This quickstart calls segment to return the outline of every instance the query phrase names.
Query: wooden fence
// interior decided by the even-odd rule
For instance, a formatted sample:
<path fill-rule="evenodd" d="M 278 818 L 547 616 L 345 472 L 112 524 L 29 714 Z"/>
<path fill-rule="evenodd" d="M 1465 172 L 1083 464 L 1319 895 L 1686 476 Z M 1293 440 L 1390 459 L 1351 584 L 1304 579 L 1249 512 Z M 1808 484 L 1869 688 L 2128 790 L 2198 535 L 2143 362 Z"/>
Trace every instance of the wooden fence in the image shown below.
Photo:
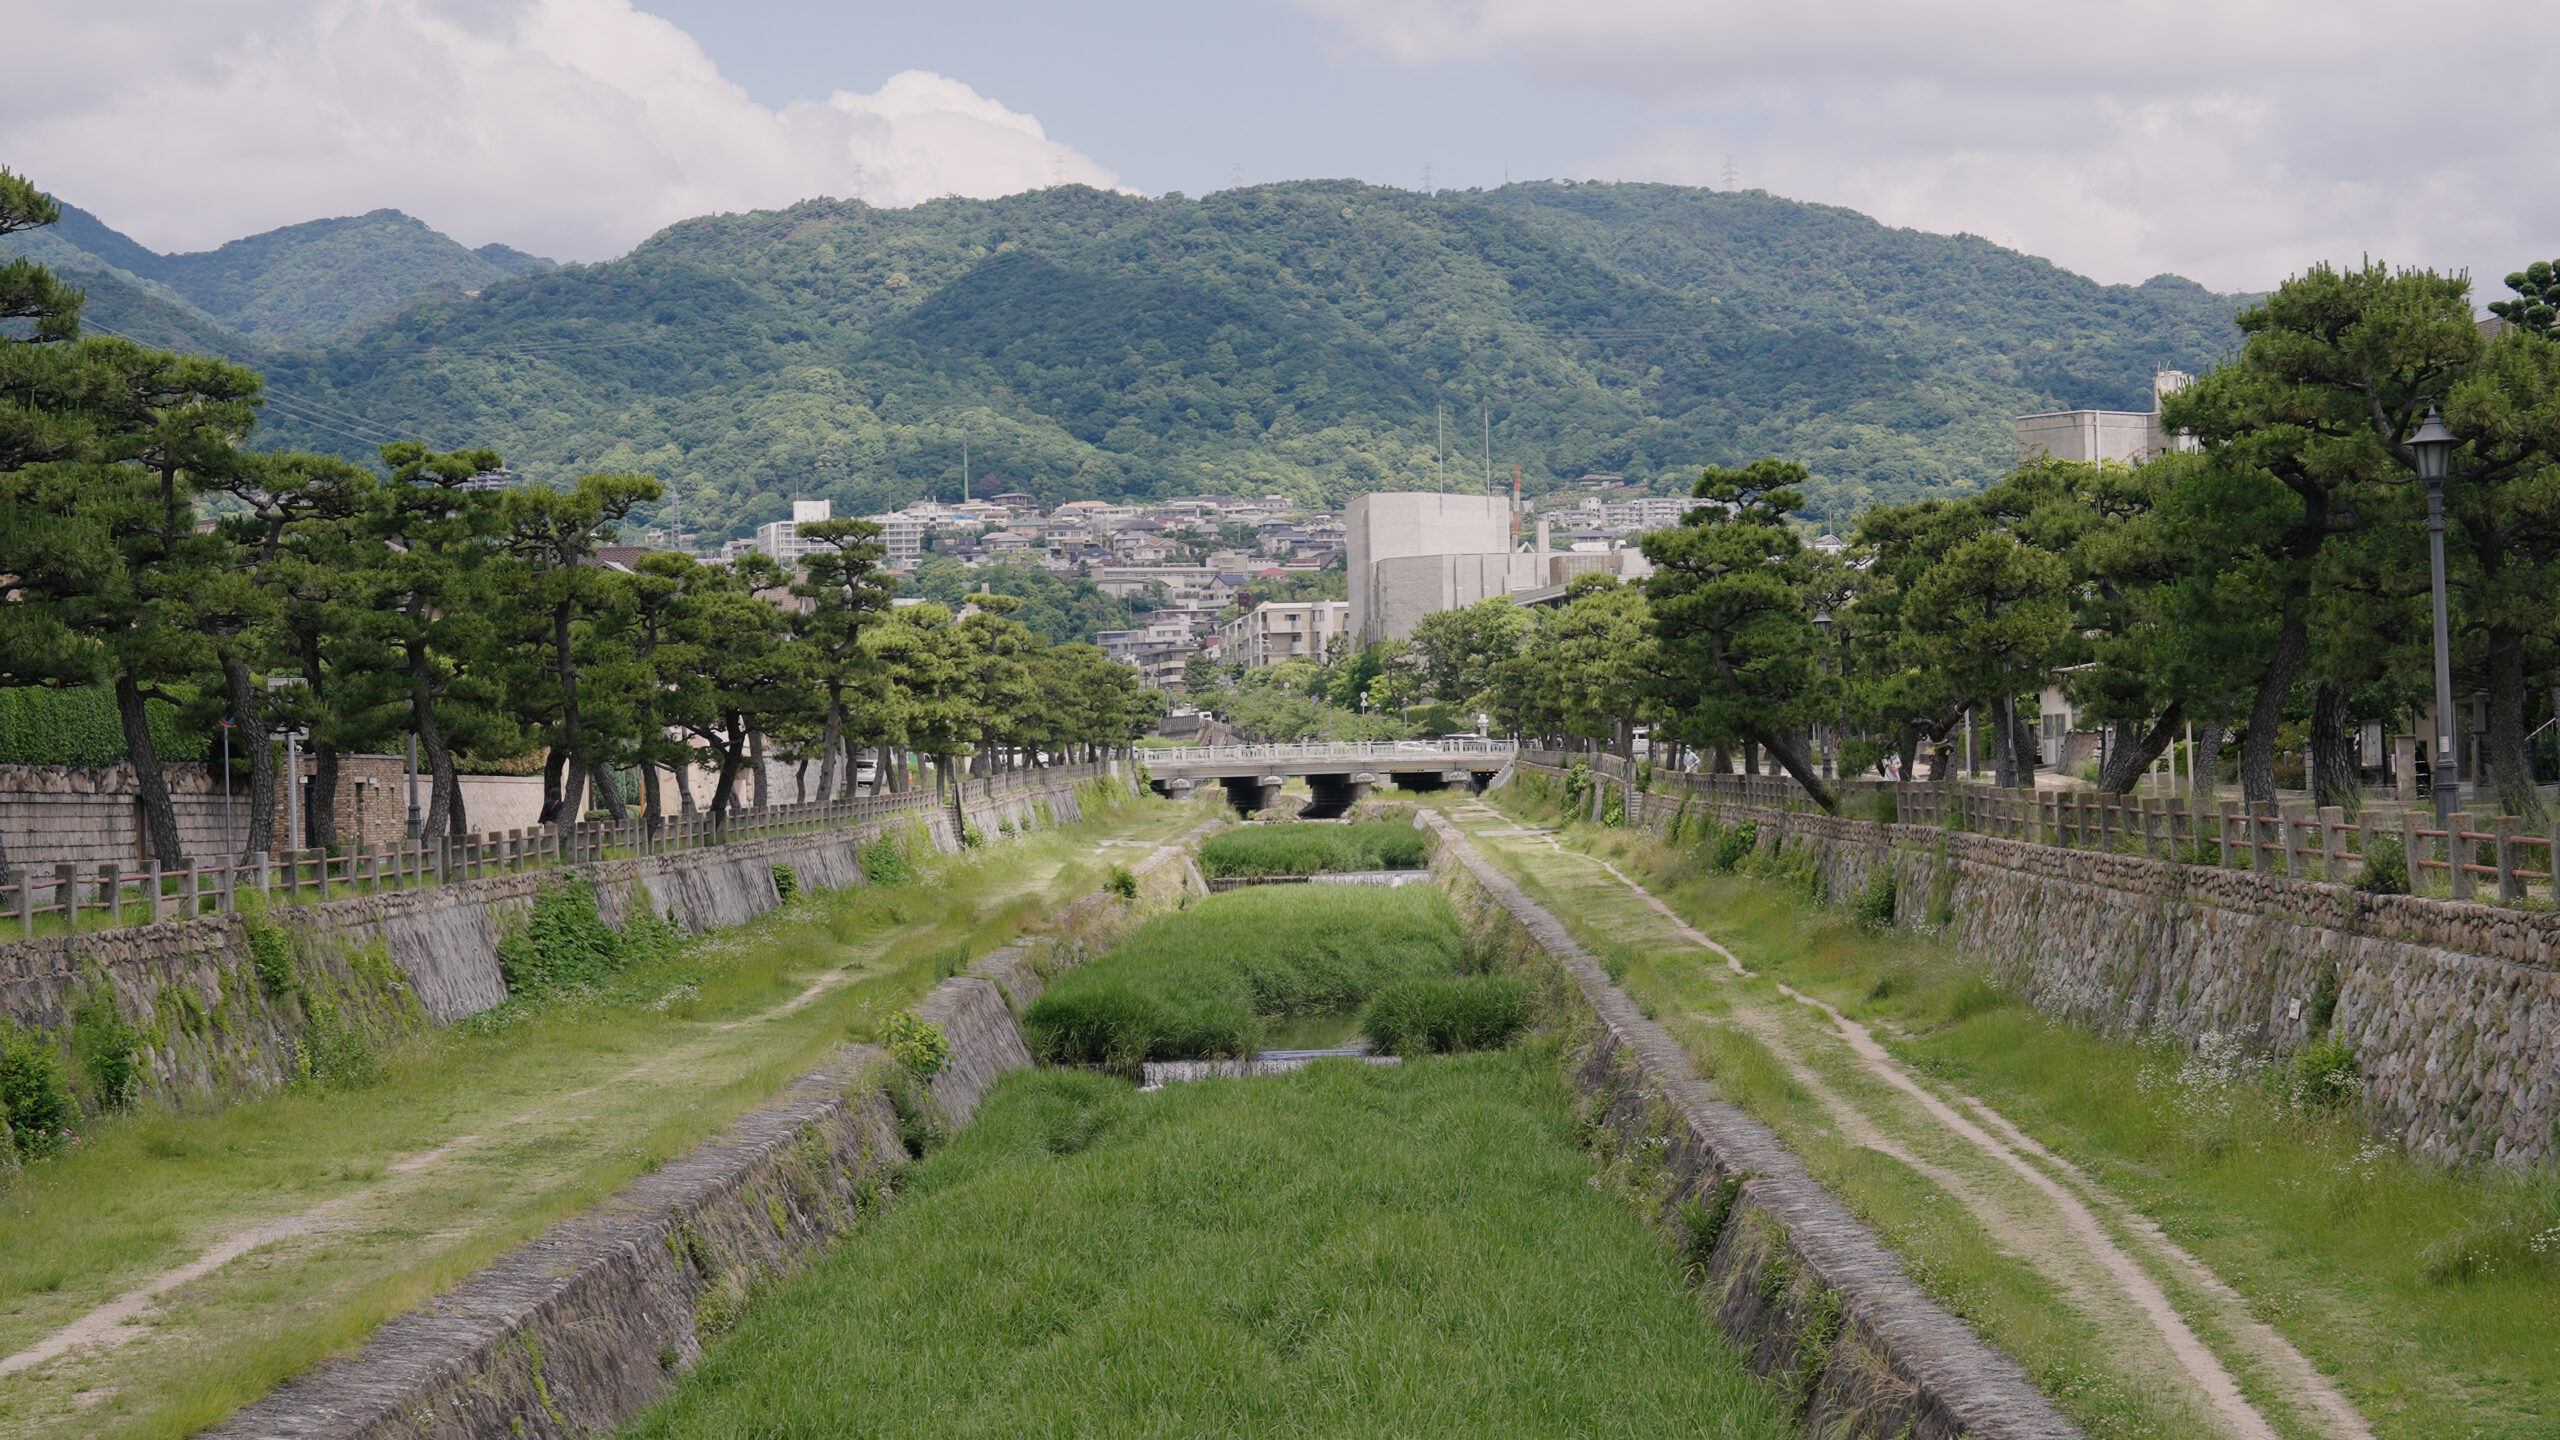
<path fill-rule="evenodd" d="M 2405 861 L 2410 892 L 2517 903 L 2537 898 L 2560 905 L 2554 860 L 2560 853 L 2560 819 L 2545 833 L 2526 833 L 2518 817 L 2454 813 L 2447 828 L 2422 811 L 2370 808 L 2351 821 L 2342 807 L 2248 806 L 2237 800 L 2102 795 L 2094 791 L 1988 787 L 1957 782 L 1855 781 L 1840 784 L 1843 813 L 1883 818 L 1876 797 L 1890 793 L 1895 820 L 2076 849 L 2107 851 L 2341 883 L 2361 879 L 2366 856 L 2395 840 Z M 1727 804 L 1800 811 L 1814 807 L 1792 777 L 1655 772 L 1643 792 L 1682 795 Z M 1636 773 L 1618 756 L 1523 751 L 1528 763 L 1561 769 L 1578 760 L 1625 785 Z"/>
<path fill-rule="evenodd" d="M 670 853 L 856 825 L 888 815 L 933 810 L 955 802 L 953 794 L 913 790 L 890 795 L 661 817 L 652 824 L 636 814 L 621 822 L 570 822 L 329 853 L 318 848 L 249 855 L 233 863 L 191 863 L 181 869 L 101 863 L 94 869 L 63 863 L 44 876 L 27 871 L 0 884 L 0 928 L 13 922 L 18 937 L 33 937 L 42 919 L 66 931 L 233 913 L 245 891 L 288 904 L 386 892 L 557 865 Z M 960 802 L 1001 800 L 1060 783 L 1083 781 L 1105 773 L 1100 765 L 1076 765 L 957 779 Z"/>

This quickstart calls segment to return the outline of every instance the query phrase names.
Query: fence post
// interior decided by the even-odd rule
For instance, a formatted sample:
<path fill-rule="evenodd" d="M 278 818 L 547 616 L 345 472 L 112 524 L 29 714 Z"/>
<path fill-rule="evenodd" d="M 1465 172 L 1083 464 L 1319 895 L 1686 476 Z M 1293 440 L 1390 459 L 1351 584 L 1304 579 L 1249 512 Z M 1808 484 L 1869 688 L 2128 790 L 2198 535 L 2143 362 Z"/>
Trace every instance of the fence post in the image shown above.
<path fill-rule="evenodd" d="M 102 863 L 99 868 L 99 899 L 109 926 L 120 926 L 122 922 L 120 867 L 113 863 Z"/>
<path fill-rule="evenodd" d="M 32 871 L 21 869 L 17 875 L 17 905 L 21 938 L 33 938 L 34 904 L 32 898 L 34 888 Z"/>
<path fill-rule="evenodd" d="M 2305 878 L 2305 873 L 2301 829 L 2305 822 L 2297 807 L 2290 808 L 2279 806 L 2277 824 L 2285 855 L 2285 871 L 2287 878 Z"/>
<path fill-rule="evenodd" d="M 2374 811 L 2368 808 L 2359 816 L 2356 878 L 2361 879 L 2380 834 L 2380 828 Z"/>
<path fill-rule="evenodd" d="M 200 889 L 201 869 L 200 862 L 191 859 L 187 867 L 185 876 L 186 900 L 181 919 L 192 920 L 201 914 L 201 893 Z"/>
<path fill-rule="evenodd" d="M 2463 836 L 2471 830 L 2473 817 L 2469 812 L 2455 812 L 2450 819 L 2446 845 L 2446 856 L 2452 881 L 2452 899 L 2469 900 L 2474 898 L 2474 879 L 2468 867 L 2473 857 L 2469 842 Z"/>
<path fill-rule="evenodd" d="M 2410 895 L 2423 894 L 2423 857 L 2420 819 L 2415 809 L 2404 808 L 2401 814 L 2401 825 L 2405 867 Z"/>
<path fill-rule="evenodd" d="M 2513 903 L 2524 898 L 2524 886 L 2518 874 L 2516 836 L 2521 821 L 2513 815 L 2499 815 L 2494 822 L 2496 837 L 2495 863 L 2497 868 L 2498 894 L 2501 903 Z"/>
<path fill-rule="evenodd" d="M 2318 832 L 2320 841 L 2322 878 L 2331 883 L 2338 883 L 2342 878 L 2342 867 L 2338 832 L 2345 828 L 2345 818 L 2343 806 L 2320 807 L 2318 813 Z"/>
<path fill-rule="evenodd" d="M 147 897 L 146 923 L 156 924 L 164 919 L 163 870 L 161 862 L 155 859 L 147 867 Z"/>
<path fill-rule="evenodd" d="M 437 836 L 436 878 L 439 884 L 452 880 L 453 850 L 453 838 L 448 830 Z"/>
<path fill-rule="evenodd" d="M 76 932 L 78 919 L 77 874 L 76 866 L 66 863 L 56 865 L 55 903 L 62 909 L 67 928 Z"/>
<path fill-rule="evenodd" d="M 2226 800 L 2220 802 L 2217 817 L 2217 838 L 2220 850 L 2220 868 L 2232 868 L 2232 840 L 2231 835 L 2232 821 L 2239 802 Z"/>

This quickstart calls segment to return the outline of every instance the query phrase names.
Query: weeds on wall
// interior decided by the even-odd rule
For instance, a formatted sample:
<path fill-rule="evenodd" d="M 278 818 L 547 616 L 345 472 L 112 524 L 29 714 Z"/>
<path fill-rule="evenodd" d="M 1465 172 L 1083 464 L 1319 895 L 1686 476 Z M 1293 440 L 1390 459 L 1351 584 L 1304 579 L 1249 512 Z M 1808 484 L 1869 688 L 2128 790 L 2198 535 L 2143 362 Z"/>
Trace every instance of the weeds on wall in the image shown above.
<path fill-rule="evenodd" d="M 0 1015 L 0 1121 L 5 1121 L 11 1158 L 37 1158 L 55 1153 L 72 1139 L 80 1114 L 55 1045 L 42 1033 Z"/>
<path fill-rule="evenodd" d="M 254 907 L 241 910 L 241 921 L 248 943 L 253 967 L 263 994 L 270 1000 L 280 999 L 298 988 L 292 931 L 267 919 Z"/>
<path fill-rule="evenodd" d="M 893 886 L 912 883 L 918 874 L 897 834 L 885 832 L 876 839 L 858 849 L 857 859 L 864 878 L 872 885 Z"/>
<path fill-rule="evenodd" d="M 891 1015 L 881 1028 L 881 1041 L 893 1060 L 905 1070 L 920 1079 L 929 1080 L 947 1068 L 951 1057 L 951 1046 L 941 1026 L 901 1010 Z"/>
<path fill-rule="evenodd" d="M 2383 894 L 2410 894 L 2409 871 L 2404 847 L 2400 837 L 2377 835 L 2366 848 L 2360 872 L 2355 882 L 2355 888 L 2366 893 Z"/>
<path fill-rule="evenodd" d="M 673 921 L 655 911 L 645 889 L 634 886 L 623 931 L 618 933 L 604 922 L 588 880 L 573 871 L 562 870 L 545 880 L 521 929 L 504 937 L 497 946 L 497 960 L 511 1001 L 600 986 L 633 963 L 665 957 L 683 942 Z"/>
<path fill-rule="evenodd" d="M 1888 855 L 1878 863 L 1867 885 L 1852 905 L 1853 916 L 1861 924 L 1873 929 L 1889 928 L 1895 921 L 1897 898 L 1897 880 Z"/>
<path fill-rule="evenodd" d="M 1139 895 L 1138 882 L 1134 874 L 1128 867 L 1114 865 L 1107 873 L 1104 889 L 1125 901 L 1135 902 Z"/>
<path fill-rule="evenodd" d="M 72 1008 L 71 1051 L 76 1072 L 86 1086 L 90 1103 L 102 1111 L 123 1109 L 139 1098 L 144 1074 L 142 1036 L 125 1018 L 104 975 L 93 971 Z"/>
<path fill-rule="evenodd" d="M 800 888 L 794 867 L 786 863 L 775 863 L 770 867 L 779 900 L 786 903 L 792 900 L 799 892 Z"/>

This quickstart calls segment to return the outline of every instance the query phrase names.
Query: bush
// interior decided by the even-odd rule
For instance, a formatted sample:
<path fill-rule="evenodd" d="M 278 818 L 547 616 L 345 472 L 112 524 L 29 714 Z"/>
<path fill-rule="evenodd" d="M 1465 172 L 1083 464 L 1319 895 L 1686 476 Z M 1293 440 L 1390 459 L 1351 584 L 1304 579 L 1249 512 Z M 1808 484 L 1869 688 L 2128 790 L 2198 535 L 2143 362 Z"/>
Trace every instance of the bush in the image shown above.
<path fill-rule="evenodd" d="M 1348 824 L 1301 822 L 1252 826 L 1221 832 L 1202 844 L 1197 858 L 1205 875 L 1215 878 L 1247 876 L 1291 876 L 1371 870 L 1420 869 L 1427 859 L 1423 835 L 1411 826 L 1387 820 Z"/>
<path fill-rule="evenodd" d="M 912 882 L 916 877 L 915 869 L 894 836 L 885 834 L 857 851 L 857 859 L 863 875 L 868 882 L 875 885 L 899 885 Z"/>
<path fill-rule="evenodd" d="M 2410 890 L 2408 866 L 2402 841 L 2397 837 L 2376 835 L 2366 852 L 2354 887 L 2361 891 L 2377 894 L 2409 894 Z"/>
<path fill-rule="evenodd" d="M 1361 1032 L 1380 1050 L 1401 1055 L 1504 1048 L 1527 1023 L 1529 994 L 1527 982 L 1509 975 L 1424 976 L 1391 982 L 1381 987 L 1360 1011 Z"/>
<path fill-rule="evenodd" d="M 784 902 L 791 901 L 800 890 L 795 868 L 786 863 L 776 863 L 771 866 L 772 876 L 779 899 Z"/>
<path fill-rule="evenodd" d="M 621 969 L 625 959 L 618 937 L 602 919 L 593 894 L 584 878 L 564 871 L 538 891 L 525 931 L 500 941 L 496 954 L 511 1000 L 568 989 L 599 984 Z"/>
<path fill-rule="evenodd" d="M 1858 922 L 1872 928 L 1888 928 L 1894 923 L 1897 900 L 1897 883 L 1895 874 L 1888 861 L 1878 865 L 1865 890 L 1853 904 L 1853 915 Z"/>
<path fill-rule="evenodd" d="M 2333 1036 L 2321 1038 L 2294 1056 L 2287 1069 L 2287 1098 L 2302 1109 L 2335 1110 L 2352 1105 L 2361 1098 L 2361 1075 L 2351 1047 L 2345 1042 Z"/>
<path fill-rule="evenodd" d="M 1133 902 L 1139 897 L 1139 886 L 1133 872 L 1124 866 L 1112 866 L 1107 874 L 1104 889 L 1124 900 Z"/>
<path fill-rule="evenodd" d="M 1260 1043 L 1263 1017 L 1350 1011 L 1394 979 L 1457 973 L 1468 957 L 1454 914 L 1438 889 L 1421 886 L 1395 887 L 1256 887 L 1211 897 L 1183 911 L 1150 920 L 1108 955 L 1063 974 L 1023 1015 L 1023 1029 L 1034 1054 L 1049 1063 L 1102 1064 L 1128 1071 L 1147 1059 L 1248 1057 Z"/>
<path fill-rule="evenodd" d="M 139 1097 L 143 1077 L 142 1038 L 125 1019 L 105 981 L 98 981 L 88 988 L 72 1010 L 71 1045 L 73 1057 L 95 1103 L 102 1109 L 122 1109 Z"/>
<path fill-rule="evenodd" d="M 296 990 L 298 983 L 294 962 L 293 938 L 290 932 L 252 912 L 243 914 L 243 924 L 249 944 L 253 967 L 263 993 L 272 1000 Z"/>
<path fill-rule="evenodd" d="M 1757 821 L 1744 821 L 1719 829 L 1707 860 L 1712 869 L 1724 872 L 1733 872 L 1757 847 Z"/>
<path fill-rule="evenodd" d="M 920 1079 L 929 1079 L 947 1069 L 951 1053 L 949 1041 L 941 1027 L 902 1010 L 890 1016 L 882 1028 L 882 1043 L 893 1059 L 906 1070 Z"/>
<path fill-rule="evenodd" d="M 363 1035 L 341 1022 L 333 1006 L 317 1005 L 295 1044 L 296 1080 L 310 1085 L 339 1089 L 355 1089 L 373 1084 L 381 1078 L 380 1060 Z"/>
<path fill-rule="evenodd" d="M 30 1157 L 53 1153 L 71 1136 L 79 1114 L 56 1049 L 41 1032 L 22 1028 L 6 1017 L 0 1017 L 0 1118 L 6 1119 L 17 1152 Z"/>

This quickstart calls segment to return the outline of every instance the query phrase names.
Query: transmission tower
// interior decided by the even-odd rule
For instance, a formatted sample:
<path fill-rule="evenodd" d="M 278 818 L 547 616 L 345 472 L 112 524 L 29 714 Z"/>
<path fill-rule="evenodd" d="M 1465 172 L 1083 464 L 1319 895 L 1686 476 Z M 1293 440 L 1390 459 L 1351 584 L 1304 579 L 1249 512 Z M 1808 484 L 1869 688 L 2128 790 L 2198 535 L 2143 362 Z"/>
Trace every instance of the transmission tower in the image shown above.
<path fill-rule="evenodd" d="M 852 198 L 856 203 L 866 203 L 865 190 L 865 169 L 860 161 L 853 162 L 851 182 Z"/>
<path fill-rule="evenodd" d="M 1734 192 L 1738 187 L 1739 172 L 1733 156 L 1727 155 L 1724 162 L 1722 173 L 1725 191 Z"/>
<path fill-rule="evenodd" d="M 1427 194 L 1435 193 L 1434 173 L 1432 163 L 1426 159 L 1422 172 L 1422 191 Z"/>
<path fill-rule="evenodd" d="M 1243 170 L 1240 161 L 1233 166 L 1231 174 L 1231 188 L 1243 188 L 1245 183 Z"/>

